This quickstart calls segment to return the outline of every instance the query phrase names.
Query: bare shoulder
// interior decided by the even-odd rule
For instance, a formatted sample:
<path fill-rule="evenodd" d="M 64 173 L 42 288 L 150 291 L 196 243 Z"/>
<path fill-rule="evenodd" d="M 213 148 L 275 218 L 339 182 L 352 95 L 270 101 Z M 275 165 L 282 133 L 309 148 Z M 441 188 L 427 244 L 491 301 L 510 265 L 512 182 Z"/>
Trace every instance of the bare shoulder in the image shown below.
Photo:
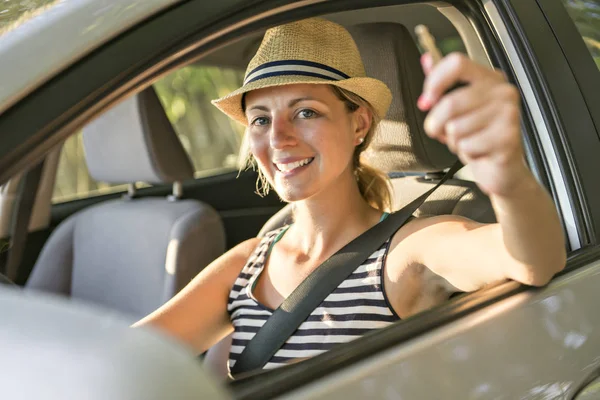
<path fill-rule="evenodd" d="M 458 290 L 445 279 L 432 271 L 425 264 L 423 254 L 432 247 L 432 241 L 442 240 L 443 236 L 451 231 L 473 229 L 478 223 L 463 217 L 451 215 L 438 216 L 413 219 L 398 230 L 392 237 L 389 250 L 386 258 L 385 273 L 385 282 L 386 294 L 396 312 L 402 319 L 442 303 L 447 300 L 450 294 Z"/>
<path fill-rule="evenodd" d="M 212 275 L 216 274 L 222 279 L 228 282 L 230 281 L 233 286 L 233 282 L 259 244 L 261 240 L 260 238 L 251 238 L 237 245 L 225 253 L 206 268 L 206 273 Z"/>

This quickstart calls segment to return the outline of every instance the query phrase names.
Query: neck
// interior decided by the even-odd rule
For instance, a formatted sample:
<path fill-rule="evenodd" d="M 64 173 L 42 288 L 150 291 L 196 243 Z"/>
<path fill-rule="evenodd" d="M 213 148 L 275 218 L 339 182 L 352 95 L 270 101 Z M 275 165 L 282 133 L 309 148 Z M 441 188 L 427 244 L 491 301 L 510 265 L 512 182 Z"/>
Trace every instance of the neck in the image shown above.
<path fill-rule="evenodd" d="M 371 207 L 360 194 L 354 175 L 350 172 L 349 176 L 341 177 L 337 180 L 335 185 L 306 200 L 300 201 L 294 204 L 294 224 L 289 233 L 290 237 L 297 245 L 300 252 L 311 259 L 320 259 L 335 252 L 356 237 L 377 223 L 381 216 L 381 212 Z"/>

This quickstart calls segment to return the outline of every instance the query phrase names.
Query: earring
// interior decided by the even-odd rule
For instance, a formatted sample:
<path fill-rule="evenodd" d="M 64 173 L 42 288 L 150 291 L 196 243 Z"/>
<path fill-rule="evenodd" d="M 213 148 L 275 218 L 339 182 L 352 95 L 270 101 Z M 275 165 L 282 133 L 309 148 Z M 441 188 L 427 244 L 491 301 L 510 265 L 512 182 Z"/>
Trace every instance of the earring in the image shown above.
<path fill-rule="evenodd" d="M 360 145 L 361 144 L 364 142 L 364 138 L 362 137 L 361 136 L 358 140 Z"/>

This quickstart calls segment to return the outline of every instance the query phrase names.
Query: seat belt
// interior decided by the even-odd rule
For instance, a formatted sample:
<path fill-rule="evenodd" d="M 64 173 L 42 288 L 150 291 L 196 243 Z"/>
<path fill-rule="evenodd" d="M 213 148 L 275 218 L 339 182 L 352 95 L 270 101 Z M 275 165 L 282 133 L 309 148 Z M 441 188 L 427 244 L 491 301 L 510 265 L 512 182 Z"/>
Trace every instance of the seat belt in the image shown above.
<path fill-rule="evenodd" d="M 458 160 L 434 187 L 398 211 L 394 213 L 353 240 L 320 265 L 293 291 L 273 313 L 246 346 L 230 371 L 233 376 L 263 367 L 298 328 L 323 301 L 334 290 L 375 251 L 407 222 L 413 214 L 434 191 L 461 168 L 462 164 Z"/>
<path fill-rule="evenodd" d="M 16 205 L 17 208 L 13 214 L 11 234 L 11 245 L 8 251 L 7 261 L 4 270 L 6 275 L 10 280 L 15 281 L 25 248 L 31 216 L 35 202 L 45 160 L 44 160 L 26 172 L 21 180 Z"/>

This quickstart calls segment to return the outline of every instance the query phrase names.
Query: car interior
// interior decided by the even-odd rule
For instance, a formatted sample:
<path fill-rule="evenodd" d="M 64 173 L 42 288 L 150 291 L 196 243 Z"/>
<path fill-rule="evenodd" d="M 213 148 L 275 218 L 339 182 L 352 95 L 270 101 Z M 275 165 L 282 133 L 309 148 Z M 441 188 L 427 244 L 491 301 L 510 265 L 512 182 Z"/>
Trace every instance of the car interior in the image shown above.
<path fill-rule="evenodd" d="M 222 95 L 241 82 L 245 66 L 260 43 L 264 30 L 216 50 L 191 64 L 173 71 L 145 89 L 125 99 L 78 131 L 46 157 L 28 224 L 29 229 L 17 274 L 9 278 L 26 291 L 51 293 L 121 313 L 133 321 L 151 312 L 172 297 L 211 261 L 245 239 L 262 235 L 290 221 L 292 211 L 274 193 L 261 197 L 256 194 L 256 171 L 239 167 L 244 160 L 243 128 L 226 121 L 209 103 L 210 95 Z M 389 174 L 393 195 L 393 211 L 399 209 L 435 185 L 456 159 L 445 146 L 427 137 L 423 129 L 424 114 L 415 105 L 425 79 L 419 61 L 421 51 L 415 39 L 414 27 L 419 24 L 427 25 L 444 53 L 461 50 L 481 64 L 491 65 L 487 52 L 472 25 L 456 7 L 441 3 L 390 6 L 340 12 L 323 16 L 346 27 L 357 43 L 368 75 L 386 82 L 393 94 L 393 102 L 366 157 L 367 162 Z M 416 216 L 452 214 L 487 223 L 496 221 L 491 203 L 471 179 L 467 166 L 437 190 L 417 211 Z M 10 239 L 23 176 L 17 176 L 0 189 L 0 248 Z M 204 362 L 216 375 L 225 376 L 229 344 L 227 338 L 204 354 Z M 202 92 L 201 106 L 191 101 L 192 89 Z"/>

